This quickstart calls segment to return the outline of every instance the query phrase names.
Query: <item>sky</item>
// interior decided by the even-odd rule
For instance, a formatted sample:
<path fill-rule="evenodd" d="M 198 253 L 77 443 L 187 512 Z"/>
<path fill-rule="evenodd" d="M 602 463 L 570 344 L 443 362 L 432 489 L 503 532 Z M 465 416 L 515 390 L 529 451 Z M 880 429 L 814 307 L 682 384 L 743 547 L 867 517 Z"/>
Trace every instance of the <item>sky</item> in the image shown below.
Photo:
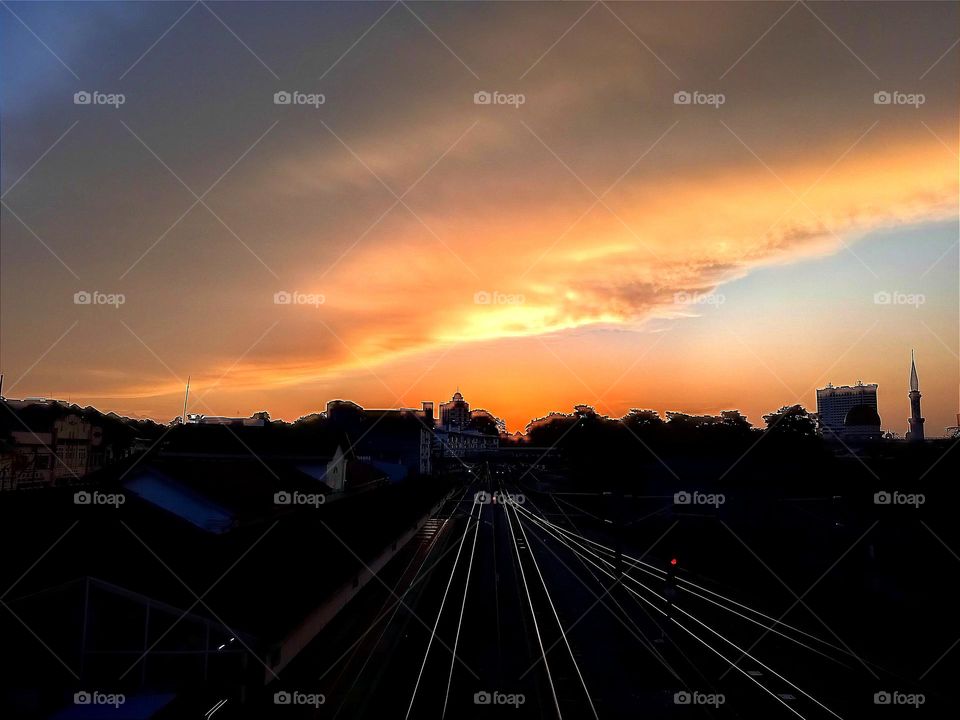
<path fill-rule="evenodd" d="M 585 403 L 616 417 L 633 407 L 709 414 L 737 407 L 758 425 L 766 412 L 798 402 L 814 410 L 816 387 L 877 381 L 884 429 L 905 432 L 910 351 L 916 351 L 928 435 L 942 434 L 960 409 L 960 255 L 958 251 L 958 110 L 960 103 L 959 7 L 953 3 L 113 3 L 8 3 L 0 8 L 0 263 L 0 360 L 6 397 L 53 396 L 119 413 L 168 421 L 180 414 L 188 375 L 194 412 L 243 416 L 262 409 L 288 421 L 323 408 L 330 398 L 348 398 L 368 407 L 416 406 L 460 392 L 519 430 L 536 417 Z"/>

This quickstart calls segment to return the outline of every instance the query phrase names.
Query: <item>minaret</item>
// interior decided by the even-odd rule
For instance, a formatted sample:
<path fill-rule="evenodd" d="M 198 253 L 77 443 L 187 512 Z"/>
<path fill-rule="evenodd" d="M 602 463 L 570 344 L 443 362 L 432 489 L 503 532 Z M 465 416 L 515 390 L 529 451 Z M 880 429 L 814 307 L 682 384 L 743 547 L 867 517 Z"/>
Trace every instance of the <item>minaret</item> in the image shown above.
<path fill-rule="evenodd" d="M 908 395 L 910 400 L 911 412 L 911 416 L 908 420 L 909 426 L 909 430 L 907 434 L 907 439 L 912 442 L 920 442 L 924 440 L 924 431 L 923 429 L 924 419 L 921 415 L 921 394 L 919 390 L 919 384 L 913 351 L 911 351 L 911 359 L 910 390 Z"/>

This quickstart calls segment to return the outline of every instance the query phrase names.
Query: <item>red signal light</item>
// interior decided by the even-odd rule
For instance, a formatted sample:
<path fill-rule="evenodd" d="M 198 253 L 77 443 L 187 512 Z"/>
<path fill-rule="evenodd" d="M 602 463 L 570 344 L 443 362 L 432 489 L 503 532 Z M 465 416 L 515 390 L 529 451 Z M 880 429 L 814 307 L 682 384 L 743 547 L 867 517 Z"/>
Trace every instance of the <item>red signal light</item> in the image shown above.
<path fill-rule="evenodd" d="M 676 566 L 678 562 L 677 559 L 678 558 L 671 558 L 670 563 L 671 566 Z"/>

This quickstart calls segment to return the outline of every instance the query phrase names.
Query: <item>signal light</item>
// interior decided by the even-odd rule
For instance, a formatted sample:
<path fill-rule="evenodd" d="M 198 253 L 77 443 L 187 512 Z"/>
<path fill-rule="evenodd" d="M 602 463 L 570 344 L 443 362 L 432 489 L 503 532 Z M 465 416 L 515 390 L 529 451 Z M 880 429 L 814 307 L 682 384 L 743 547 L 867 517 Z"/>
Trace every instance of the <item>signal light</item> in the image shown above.
<path fill-rule="evenodd" d="M 671 566 L 675 566 L 679 563 L 678 562 L 677 558 L 671 558 L 670 563 Z"/>

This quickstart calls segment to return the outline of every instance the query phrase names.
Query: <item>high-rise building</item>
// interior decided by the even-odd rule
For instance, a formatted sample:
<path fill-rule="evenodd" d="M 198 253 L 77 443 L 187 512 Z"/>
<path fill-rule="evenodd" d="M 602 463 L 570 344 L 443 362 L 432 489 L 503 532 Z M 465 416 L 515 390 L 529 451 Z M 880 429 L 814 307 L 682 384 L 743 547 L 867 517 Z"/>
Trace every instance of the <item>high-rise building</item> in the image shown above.
<path fill-rule="evenodd" d="M 865 384 L 859 381 L 853 386 L 834 386 L 830 384 L 825 388 L 817 389 L 817 409 L 821 433 L 827 437 L 843 437 L 848 427 L 864 425 L 867 410 L 872 410 L 870 426 L 875 421 L 879 430 L 879 423 L 877 395 L 878 384 Z M 857 412 L 852 415 L 848 424 L 848 414 L 857 407 Z"/>
<path fill-rule="evenodd" d="M 910 388 L 908 395 L 910 401 L 911 415 L 908 419 L 909 429 L 906 436 L 908 441 L 919 442 L 924 441 L 924 419 L 921 412 L 921 394 L 919 390 L 919 383 L 913 351 L 911 351 L 911 367 L 909 384 Z"/>
<path fill-rule="evenodd" d="M 457 390 L 449 402 L 441 403 L 440 408 L 440 424 L 445 429 L 457 429 L 462 430 L 467 428 L 470 420 L 470 406 L 464 399 L 461 393 Z"/>
<path fill-rule="evenodd" d="M 947 437 L 954 438 L 960 438 L 960 413 L 956 413 L 956 425 L 945 428 L 947 432 Z"/>

